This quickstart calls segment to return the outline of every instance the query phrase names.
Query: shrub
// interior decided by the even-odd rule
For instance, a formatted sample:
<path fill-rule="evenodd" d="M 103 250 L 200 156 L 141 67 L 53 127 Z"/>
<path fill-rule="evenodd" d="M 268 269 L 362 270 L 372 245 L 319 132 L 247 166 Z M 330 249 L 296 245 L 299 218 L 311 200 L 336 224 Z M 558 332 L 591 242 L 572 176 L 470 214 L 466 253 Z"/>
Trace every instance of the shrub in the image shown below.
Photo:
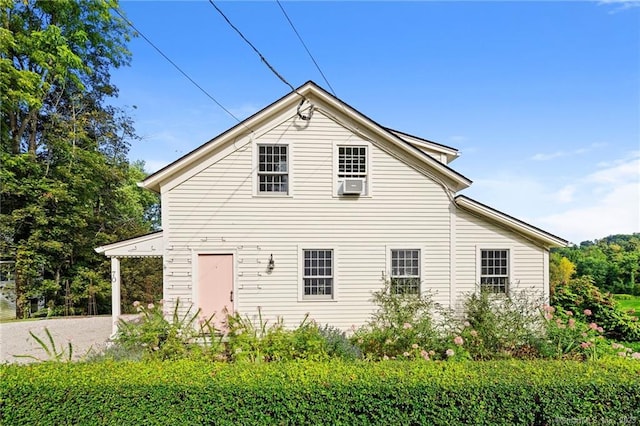
<path fill-rule="evenodd" d="M 408 357 L 412 352 L 432 349 L 438 341 L 439 336 L 433 317 L 434 311 L 439 308 L 433 301 L 430 293 L 424 293 L 420 295 L 402 294 L 394 294 L 391 290 L 391 286 L 388 281 L 382 289 L 373 293 L 373 301 L 378 307 L 371 320 L 364 326 L 357 330 L 351 338 L 352 342 L 358 346 L 366 358 L 375 360 L 400 357 L 398 356 Z"/>
<path fill-rule="evenodd" d="M 539 310 L 540 301 L 536 294 L 529 291 L 522 291 L 506 295 L 497 295 L 492 293 L 484 292 L 469 295 L 464 303 L 464 319 L 463 326 L 466 325 L 461 332 L 467 343 L 465 346 L 473 359 L 483 360 L 516 357 L 528 358 L 537 356 L 535 347 L 537 342 L 543 335 L 543 325 Z"/>
<path fill-rule="evenodd" d="M 597 322 L 604 330 L 604 335 L 608 338 L 625 341 L 640 341 L 640 324 L 636 318 L 618 309 L 614 297 L 609 293 L 602 293 L 589 276 L 583 276 L 558 285 L 552 300 L 552 305 L 564 310 L 569 310 L 580 316 L 586 310 L 591 312 L 589 321 Z"/>
<path fill-rule="evenodd" d="M 376 363 L 314 362 L 307 361 L 255 364 L 226 364 L 187 360 L 167 362 L 153 360 L 145 363 L 45 364 L 26 366 L 0 366 L 0 416 L 5 424 L 40 424 L 119 425 L 123 424 L 172 425 L 212 424 L 220 425 L 325 424 L 425 424 L 442 425 L 457 424 L 532 425 L 562 424 L 566 418 L 592 424 L 634 423 L 640 418 L 640 362 L 613 359 L 588 363 L 540 361 L 531 362 L 511 361 L 463 363 L 385 362 Z"/>
<path fill-rule="evenodd" d="M 264 362 L 281 361 L 289 361 L 297 359 L 322 360 L 328 358 L 326 340 L 315 322 L 309 321 L 307 316 L 296 329 L 290 330 L 286 328 L 281 318 L 271 325 L 263 319 L 259 309 L 257 325 L 247 317 L 243 317 L 238 313 L 227 317 L 228 329 L 226 348 L 228 359 L 232 361 Z"/>
<path fill-rule="evenodd" d="M 215 339 L 216 331 L 212 323 L 213 317 L 207 319 L 200 316 L 200 309 L 193 314 L 190 307 L 185 314 L 180 315 L 179 311 L 180 303 L 178 299 L 169 320 L 167 319 L 163 310 L 163 302 L 160 301 L 156 304 L 151 303 L 145 306 L 139 302 L 134 302 L 134 306 L 141 315 L 134 321 L 119 319 L 119 325 L 114 344 L 117 348 L 111 348 L 104 353 L 105 357 L 113 356 L 136 359 L 141 353 L 142 358 L 174 359 L 194 357 L 214 357 L 221 352 L 220 340 Z M 131 352 L 129 357 L 122 350 Z"/>

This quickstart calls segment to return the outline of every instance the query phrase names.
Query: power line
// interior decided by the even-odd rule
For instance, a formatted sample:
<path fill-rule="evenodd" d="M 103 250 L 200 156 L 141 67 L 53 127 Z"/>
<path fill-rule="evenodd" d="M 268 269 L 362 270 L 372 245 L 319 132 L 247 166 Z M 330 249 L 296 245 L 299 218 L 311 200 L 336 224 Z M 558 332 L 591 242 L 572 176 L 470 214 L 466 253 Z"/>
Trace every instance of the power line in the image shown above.
<path fill-rule="evenodd" d="M 277 3 L 284 15 L 287 20 L 311 59 L 324 80 L 330 89 L 333 95 L 337 97 L 336 93 L 318 64 L 295 27 L 292 21 L 286 12 L 279 0 L 276 0 Z"/>
<path fill-rule="evenodd" d="M 111 9 L 115 11 L 119 16 L 151 46 L 166 60 L 172 65 L 195 86 L 218 106 L 237 121 L 245 126 L 242 121 L 226 108 L 183 70 L 149 39 L 141 31 L 136 28 L 132 22 L 123 15 L 119 9 L 112 7 Z M 248 130 L 252 130 L 247 127 Z"/>
<path fill-rule="evenodd" d="M 223 18 L 227 23 L 252 49 L 260 58 L 261 60 L 275 76 L 292 89 L 291 90 L 296 93 L 304 99 L 304 96 L 299 93 L 274 67 L 270 64 L 262 54 L 243 34 L 229 19 L 223 12 L 215 3 L 213 0 L 209 0 L 209 2 Z"/>

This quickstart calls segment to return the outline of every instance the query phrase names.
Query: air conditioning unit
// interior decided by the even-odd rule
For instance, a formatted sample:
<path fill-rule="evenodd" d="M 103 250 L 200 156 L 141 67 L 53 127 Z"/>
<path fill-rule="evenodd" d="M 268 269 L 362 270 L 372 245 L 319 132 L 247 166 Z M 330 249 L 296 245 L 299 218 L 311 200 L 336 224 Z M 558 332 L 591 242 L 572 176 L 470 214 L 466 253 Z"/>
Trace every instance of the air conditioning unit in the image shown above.
<path fill-rule="evenodd" d="M 357 178 L 353 179 L 344 179 L 342 187 L 342 195 L 360 195 L 364 193 L 364 179 Z"/>

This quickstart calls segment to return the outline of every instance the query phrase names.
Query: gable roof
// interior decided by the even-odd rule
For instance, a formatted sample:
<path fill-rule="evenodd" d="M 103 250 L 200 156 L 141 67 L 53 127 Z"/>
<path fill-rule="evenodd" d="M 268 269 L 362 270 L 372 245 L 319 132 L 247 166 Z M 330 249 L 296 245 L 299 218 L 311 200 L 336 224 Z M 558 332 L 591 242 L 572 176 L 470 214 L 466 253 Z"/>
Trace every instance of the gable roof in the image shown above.
<path fill-rule="evenodd" d="M 549 248 L 554 247 L 567 247 L 570 242 L 511 216 L 463 195 L 459 195 L 454 198 L 456 205 L 471 213 L 510 229 Z"/>
<path fill-rule="evenodd" d="M 176 177 L 189 172 L 190 168 L 221 147 L 240 137 L 247 136 L 262 123 L 282 112 L 300 103 L 300 96 L 314 102 L 321 102 L 330 108 L 337 114 L 343 114 L 351 120 L 375 134 L 375 135 L 392 143 L 394 147 L 416 159 L 430 170 L 447 179 L 450 188 L 456 192 L 470 186 L 472 181 L 424 152 L 418 147 L 407 141 L 399 134 L 377 123 L 320 87 L 312 81 L 308 81 L 303 85 L 252 115 L 243 121 L 170 164 L 147 177 L 139 186 L 159 192 L 162 184 Z M 448 147 L 431 145 L 430 148 L 452 155 Z"/>

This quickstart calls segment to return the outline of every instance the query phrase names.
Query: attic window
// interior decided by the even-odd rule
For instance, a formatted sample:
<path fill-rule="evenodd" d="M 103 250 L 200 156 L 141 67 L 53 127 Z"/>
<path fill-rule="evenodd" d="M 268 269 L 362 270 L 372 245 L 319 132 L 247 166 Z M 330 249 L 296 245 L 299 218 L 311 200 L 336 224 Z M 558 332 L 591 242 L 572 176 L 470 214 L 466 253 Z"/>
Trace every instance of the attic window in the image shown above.
<path fill-rule="evenodd" d="M 354 145 L 350 146 L 337 146 L 337 165 L 338 193 L 342 195 L 350 194 L 367 195 L 367 179 L 369 166 L 368 163 L 367 146 L 359 145 Z"/>
<path fill-rule="evenodd" d="M 288 173 L 289 169 L 288 164 L 288 147 L 285 145 L 258 145 L 258 154 L 259 158 L 258 171 L 258 193 L 269 193 L 288 194 Z"/>

